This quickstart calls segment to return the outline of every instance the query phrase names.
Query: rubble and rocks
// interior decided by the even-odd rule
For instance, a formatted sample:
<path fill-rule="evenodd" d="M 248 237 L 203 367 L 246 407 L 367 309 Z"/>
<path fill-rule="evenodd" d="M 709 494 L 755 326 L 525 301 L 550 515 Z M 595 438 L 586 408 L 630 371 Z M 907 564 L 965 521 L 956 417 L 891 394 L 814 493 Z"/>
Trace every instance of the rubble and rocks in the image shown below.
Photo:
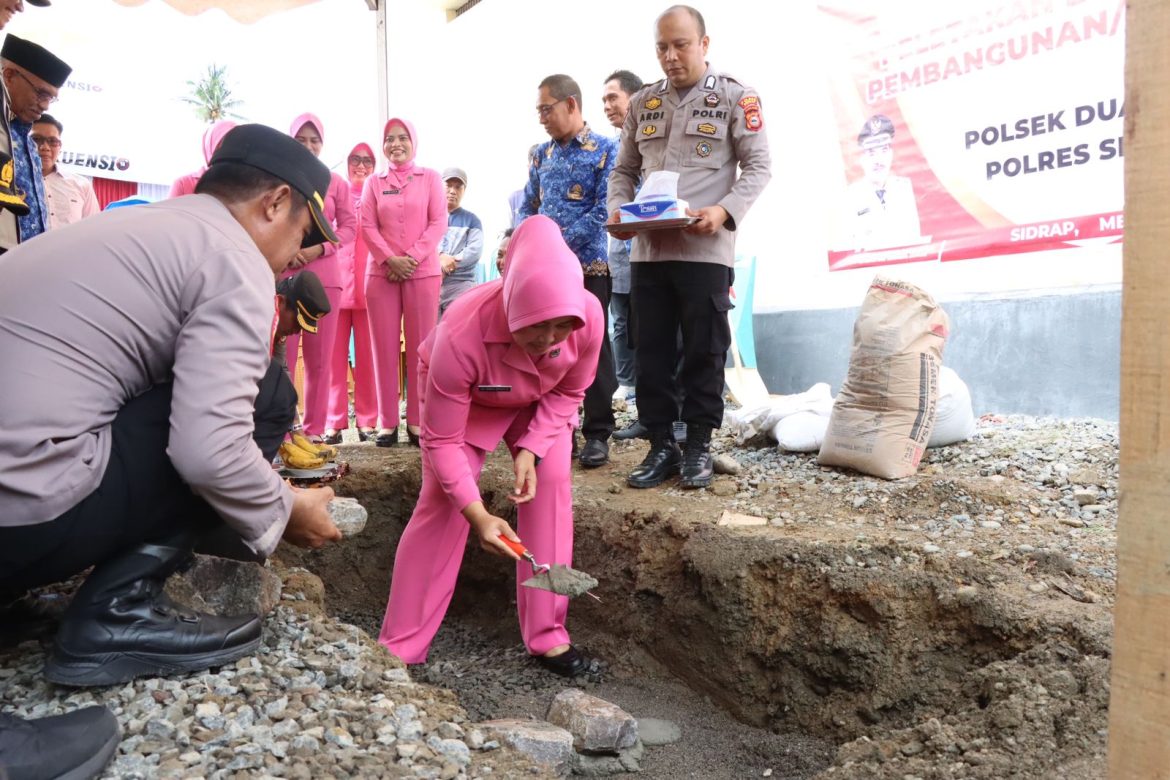
<path fill-rule="evenodd" d="M 481 730 L 489 737 L 513 748 L 545 767 L 559 774 L 567 773 L 570 768 L 574 753 L 573 735 L 565 729 L 543 721 L 514 719 L 500 719 L 477 723 L 475 727 Z"/>
<path fill-rule="evenodd" d="M 573 735 L 573 745 L 577 752 L 618 754 L 623 750 L 633 747 L 638 740 L 638 723 L 630 714 L 613 704 L 577 689 L 565 689 L 554 698 L 547 715 L 548 722 L 567 730 Z"/>
<path fill-rule="evenodd" d="M 240 561 L 205 555 L 196 555 L 193 564 L 185 571 L 169 579 L 166 585 L 166 593 L 177 602 L 197 610 L 223 616 L 231 616 L 251 614 L 266 615 L 280 602 L 282 590 L 281 578 L 270 569 L 258 563 Z"/>

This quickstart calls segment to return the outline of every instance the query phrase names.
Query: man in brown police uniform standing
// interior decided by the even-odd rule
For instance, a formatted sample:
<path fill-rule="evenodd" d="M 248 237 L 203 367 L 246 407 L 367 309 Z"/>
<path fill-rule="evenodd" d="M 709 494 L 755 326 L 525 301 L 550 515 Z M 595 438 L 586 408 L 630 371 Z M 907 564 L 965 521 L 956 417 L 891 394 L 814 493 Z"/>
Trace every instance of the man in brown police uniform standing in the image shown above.
<path fill-rule="evenodd" d="M 714 70 L 705 62 L 709 41 L 701 13 L 688 6 L 678 5 L 669 8 L 657 19 L 656 51 L 666 78 L 642 89 L 631 100 L 616 165 L 608 184 L 609 223 L 617 223 L 619 206 L 633 199 L 639 178 L 664 169 L 680 173 L 678 195 L 689 203 L 688 214 L 699 220 L 686 229 L 637 232 L 631 252 L 632 304 L 635 313 L 637 354 L 636 401 L 640 420 L 650 431 L 651 451 L 627 479 L 632 488 L 651 488 L 681 470 L 683 487 L 706 487 L 713 477 L 710 435 L 722 423 L 724 371 L 731 335 L 727 316 L 733 275 L 736 228 L 771 177 L 771 163 L 759 95 L 729 75 Z M 670 432 L 678 407 L 672 375 L 678 356 L 677 335 L 682 327 L 682 418 L 687 424 L 686 453 L 681 453 Z"/>

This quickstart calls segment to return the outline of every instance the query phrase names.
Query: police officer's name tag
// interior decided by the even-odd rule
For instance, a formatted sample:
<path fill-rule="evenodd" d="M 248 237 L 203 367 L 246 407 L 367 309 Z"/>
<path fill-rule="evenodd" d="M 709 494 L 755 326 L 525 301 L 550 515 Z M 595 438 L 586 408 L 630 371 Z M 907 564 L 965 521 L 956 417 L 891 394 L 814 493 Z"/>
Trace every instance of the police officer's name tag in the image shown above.
<path fill-rule="evenodd" d="M 493 385 L 489 384 L 487 385 L 478 385 L 476 390 L 483 392 L 509 392 L 512 390 L 512 386 L 508 385 Z"/>

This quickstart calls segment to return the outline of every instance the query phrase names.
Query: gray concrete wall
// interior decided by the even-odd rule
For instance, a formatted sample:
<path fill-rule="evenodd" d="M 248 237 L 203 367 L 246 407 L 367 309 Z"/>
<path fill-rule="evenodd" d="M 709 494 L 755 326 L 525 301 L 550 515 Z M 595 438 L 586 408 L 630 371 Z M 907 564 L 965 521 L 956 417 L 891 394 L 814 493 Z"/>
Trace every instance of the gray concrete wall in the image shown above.
<path fill-rule="evenodd" d="M 953 330 L 944 354 L 944 364 L 954 369 L 970 388 L 976 416 L 986 413 L 1048 415 L 1063 417 L 1092 416 L 1116 421 L 1119 416 L 1119 376 L 1121 292 L 1113 291 L 1025 298 L 944 302 Z M 829 382 L 836 394 L 846 374 L 856 308 L 829 310 L 776 312 L 756 314 L 753 322 L 759 371 L 771 393 L 798 393 L 821 381 Z"/>

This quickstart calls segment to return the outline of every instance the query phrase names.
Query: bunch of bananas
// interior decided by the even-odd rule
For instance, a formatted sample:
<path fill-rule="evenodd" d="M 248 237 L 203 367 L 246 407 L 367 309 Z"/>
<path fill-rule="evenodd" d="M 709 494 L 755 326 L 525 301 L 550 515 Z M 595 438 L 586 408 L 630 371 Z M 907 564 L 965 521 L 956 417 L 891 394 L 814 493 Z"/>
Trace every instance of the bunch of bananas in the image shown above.
<path fill-rule="evenodd" d="M 299 469 L 313 469 L 320 468 L 337 457 L 338 453 L 337 449 L 331 446 L 315 443 L 310 440 L 302 434 L 294 432 L 291 437 L 291 441 L 286 441 L 281 444 L 279 451 L 284 466 Z"/>

